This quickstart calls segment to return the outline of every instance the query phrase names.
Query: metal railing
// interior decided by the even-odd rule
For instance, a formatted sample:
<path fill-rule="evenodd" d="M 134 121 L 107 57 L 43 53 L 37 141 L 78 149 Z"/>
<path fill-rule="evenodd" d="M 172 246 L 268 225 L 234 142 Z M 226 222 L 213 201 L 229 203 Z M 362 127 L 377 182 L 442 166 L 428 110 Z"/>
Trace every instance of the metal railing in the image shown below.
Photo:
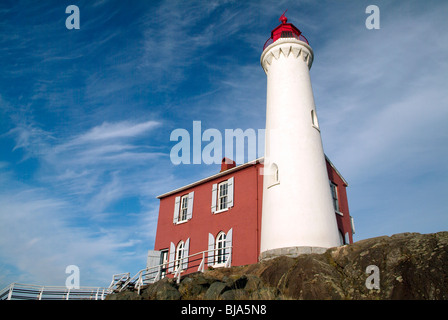
<path fill-rule="evenodd" d="M 289 36 L 281 36 L 278 38 L 294 38 L 298 40 L 302 41 L 308 44 L 309 44 L 308 39 L 307 41 L 306 37 L 301 34 L 299 36 L 294 33 L 291 34 L 293 35 L 289 34 L 287 35 Z M 270 38 L 268 38 L 263 47 L 263 51 L 264 50 L 270 45 L 275 42 L 271 36 Z"/>
<path fill-rule="evenodd" d="M 120 287 L 127 282 L 130 278 L 130 274 L 129 272 L 127 273 L 116 274 L 112 276 L 112 280 L 109 286 L 109 288 L 118 287 Z"/>
<path fill-rule="evenodd" d="M 180 282 L 181 274 L 186 272 L 189 270 L 196 270 L 199 272 L 205 272 L 205 266 L 209 261 L 213 261 L 212 267 L 231 267 L 232 246 L 229 246 L 218 249 L 207 250 L 200 252 L 155 266 L 146 268 L 139 271 L 132 277 L 129 277 L 129 273 L 113 275 L 111 284 L 108 289 L 114 292 L 120 292 L 126 289 L 132 289 L 137 290 L 139 294 L 142 287 L 148 284 L 153 283 L 163 278 L 168 274 L 172 274 L 178 283 Z M 183 266 L 188 262 L 188 267 L 184 269 Z"/>
<path fill-rule="evenodd" d="M 46 286 L 34 285 L 17 283 L 13 283 L 0 291 L 0 300 L 104 300 L 107 294 L 112 293 L 112 292 L 109 288 L 99 287 L 84 287 L 69 289 L 64 286 Z"/>
<path fill-rule="evenodd" d="M 141 288 L 145 285 L 156 282 L 171 273 L 179 284 L 182 274 L 191 270 L 196 270 L 203 273 L 209 261 L 212 267 L 231 267 L 232 246 L 222 248 L 202 251 L 197 253 L 158 265 L 140 270 L 136 275 L 130 278 L 130 273 L 113 274 L 112 280 L 108 288 L 100 287 L 83 287 L 70 289 L 64 286 L 46 286 L 16 283 L 13 283 L 0 291 L 0 300 L 104 300 L 108 294 L 115 292 L 120 292 L 128 288 L 135 289 L 140 293 Z M 188 267 L 184 267 L 188 262 Z"/>

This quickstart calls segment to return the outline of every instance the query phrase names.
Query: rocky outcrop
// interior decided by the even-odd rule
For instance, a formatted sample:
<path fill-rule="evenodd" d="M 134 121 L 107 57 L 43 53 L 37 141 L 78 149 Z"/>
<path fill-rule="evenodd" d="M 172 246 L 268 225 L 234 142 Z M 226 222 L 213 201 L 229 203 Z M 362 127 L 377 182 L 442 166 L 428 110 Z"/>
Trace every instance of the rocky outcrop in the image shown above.
<path fill-rule="evenodd" d="M 177 300 L 181 299 L 196 300 L 200 299 L 209 300 L 221 299 L 226 300 L 250 299 L 257 300 L 290 299 L 448 299 L 448 231 L 432 234 L 405 233 L 362 240 L 353 244 L 328 249 L 324 254 L 306 254 L 293 258 L 284 256 L 250 265 L 228 268 L 223 268 L 187 275 L 178 284 L 172 279 L 165 278 L 144 288 L 139 295 L 135 292 L 125 292 L 109 295 L 106 299 L 122 299 Z M 371 286 L 368 285 L 372 277 L 376 277 Z M 368 266 L 373 266 L 374 272 L 370 273 Z"/>

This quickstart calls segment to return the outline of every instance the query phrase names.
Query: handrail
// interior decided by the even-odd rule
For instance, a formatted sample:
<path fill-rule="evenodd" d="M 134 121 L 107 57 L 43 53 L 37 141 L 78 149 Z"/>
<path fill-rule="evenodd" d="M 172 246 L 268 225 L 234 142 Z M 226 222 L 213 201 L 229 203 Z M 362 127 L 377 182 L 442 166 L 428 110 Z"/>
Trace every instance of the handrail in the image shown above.
<path fill-rule="evenodd" d="M 129 278 L 130 277 L 130 273 L 128 272 L 126 273 L 122 273 L 113 275 L 112 280 L 109 286 L 109 288 L 113 287 L 115 285 L 121 285 L 122 282 L 126 282 Z"/>
<path fill-rule="evenodd" d="M 101 287 L 82 287 L 69 289 L 65 286 L 47 286 L 17 283 L 13 283 L 0 291 L 0 300 L 104 300 L 106 295 L 113 292 L 109 288 Z"/>
<path fill-rule="evenodd" d="M 144 268 L 131 278 L 129 273 L 113 274 L 111 283 L 108 288 L 102 287 L 81 287 L 77 289 L 69 289 L 65 286 L 47 286 L 16 283 L 12 283 L 8 286 L 0 290 L 0 300 L 82 300 L 86 299 L 95 300 L 104 300 L 107 295 L 115 291 L 121 292 L 127 287 L 132 286 L 140 292 L 141 288 L 146 284 L 160 280 L 162 273 L 162 269 L 166 268 L 168 265 L 172 265 L 174 269 L 173 274 L 178 283 L 180 282 L 181 274 L 188 269 L 194 268 L 198 265 L 191 265 L 196 261 L 200 261 L 197 271 L 204 272 L 207 259 L 212 258 L 214 262 L 217 256 L 227 257 L 226 261 L 220 266 L 231 267 L 232 246 L 229 246 L 217 249 L 206 250 L 183 257 L 156 266 Z M 187 268 L 183 270 L 183 263 L 190 263 Z M 223 253 L 217 254 L 218 250 L 222 250 Z"/>
<path fill-rule="evenodd" d="M 160 278 L 162 269 L 167 269 L 167 266 L 172 266 L 174 277 L 179 284 L 182 272 L 192 268 L 191 266 L 184 270 L 183 267 L 183 263 L 197 261 L 199 259 L 191 259 L 191 258 L 202 255 L 202 258 L 197 271 L 204 272 L 206 260 L 211 257 L 215 258 L 218 254 L 214 254 L 219 250 L 223 250 L 224 254 L 219 254 L 227 258 L 223 266 L 227 268 L 231 266 L 232 245 L 218 249 L 214 249 L 206 250 L 183 257 L 154 266 L 145 268 L 140 270 L 132 277 L 128 277 L 126 281 L 120 285 L 114 282 L 114 279 L 121 274 L 113 275 L 113 279 L 108 289 L 120 292 L 131 286 L 140 293 L 141 288 L 146 284 L 155 282 L 161 279 Z M 214 253 L 212 255 L 208 254 L 212 252 Z M 150 275 L 155 274 L 155 277 Z M 228 252 L 224 252 L 228 249 Z"/>
<path fill-rule="evenodd" d="M 10 292 L 14 285 L 14 283 L 11 283 L 11 284 L 1 290 L 0 291 L 0 300 L 8 300 L 8 299 Z M 6 297 L 6 298 L 3 297 L 7 296 Z"/>

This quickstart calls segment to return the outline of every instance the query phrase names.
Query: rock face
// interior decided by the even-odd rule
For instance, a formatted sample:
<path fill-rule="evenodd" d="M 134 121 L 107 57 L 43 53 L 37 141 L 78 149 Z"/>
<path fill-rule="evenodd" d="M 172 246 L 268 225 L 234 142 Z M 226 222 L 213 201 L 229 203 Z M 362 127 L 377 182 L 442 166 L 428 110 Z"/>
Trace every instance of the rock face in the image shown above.
<path fill-rule="evenodd" d="M 448 300 L 448 231 L 432 234 L 405 233 L 362 240 L 353 244 L 328 249 L 324 254 L 304 254 L 295 258 L 281 257 L 251 265 L 228 268 L 223 268 L 187 275 L 178 284 L 172 279 L 165 278 L 144 288 L 139 295 L 135 292 L 125 292 L 109 295 L 106 299 L 155 300 L 201 299 L 208 300 L 220 299 L 227 300 L 252 299 L 257 300 L 288 299 L 441 299 Z M 366 272 L 367 266 L 374 266 L 374 273 Z M 373 277 L 373 286 L 367 286 Z"/>

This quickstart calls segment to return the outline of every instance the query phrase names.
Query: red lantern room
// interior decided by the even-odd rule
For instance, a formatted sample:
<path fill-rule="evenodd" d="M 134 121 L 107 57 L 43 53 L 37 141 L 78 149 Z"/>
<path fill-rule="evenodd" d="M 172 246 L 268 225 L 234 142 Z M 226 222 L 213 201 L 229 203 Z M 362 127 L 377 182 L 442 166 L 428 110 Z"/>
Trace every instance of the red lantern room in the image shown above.
<path fill-rule="evenodd" d="M 280 38 L 295 38 L 308 44 L 309 44 L 308 40 L 302 35 L 301 31 L 292 24 L 291 23 L 287 23 L 287 17 L 285 16 L 286 10 L 281 16 L 279 19 L 281 22 L 281 24 L 271 31 L 271 37 L 266 41 L 264 45 L 263 50 L 271 44 L 276 41 Z"/>

